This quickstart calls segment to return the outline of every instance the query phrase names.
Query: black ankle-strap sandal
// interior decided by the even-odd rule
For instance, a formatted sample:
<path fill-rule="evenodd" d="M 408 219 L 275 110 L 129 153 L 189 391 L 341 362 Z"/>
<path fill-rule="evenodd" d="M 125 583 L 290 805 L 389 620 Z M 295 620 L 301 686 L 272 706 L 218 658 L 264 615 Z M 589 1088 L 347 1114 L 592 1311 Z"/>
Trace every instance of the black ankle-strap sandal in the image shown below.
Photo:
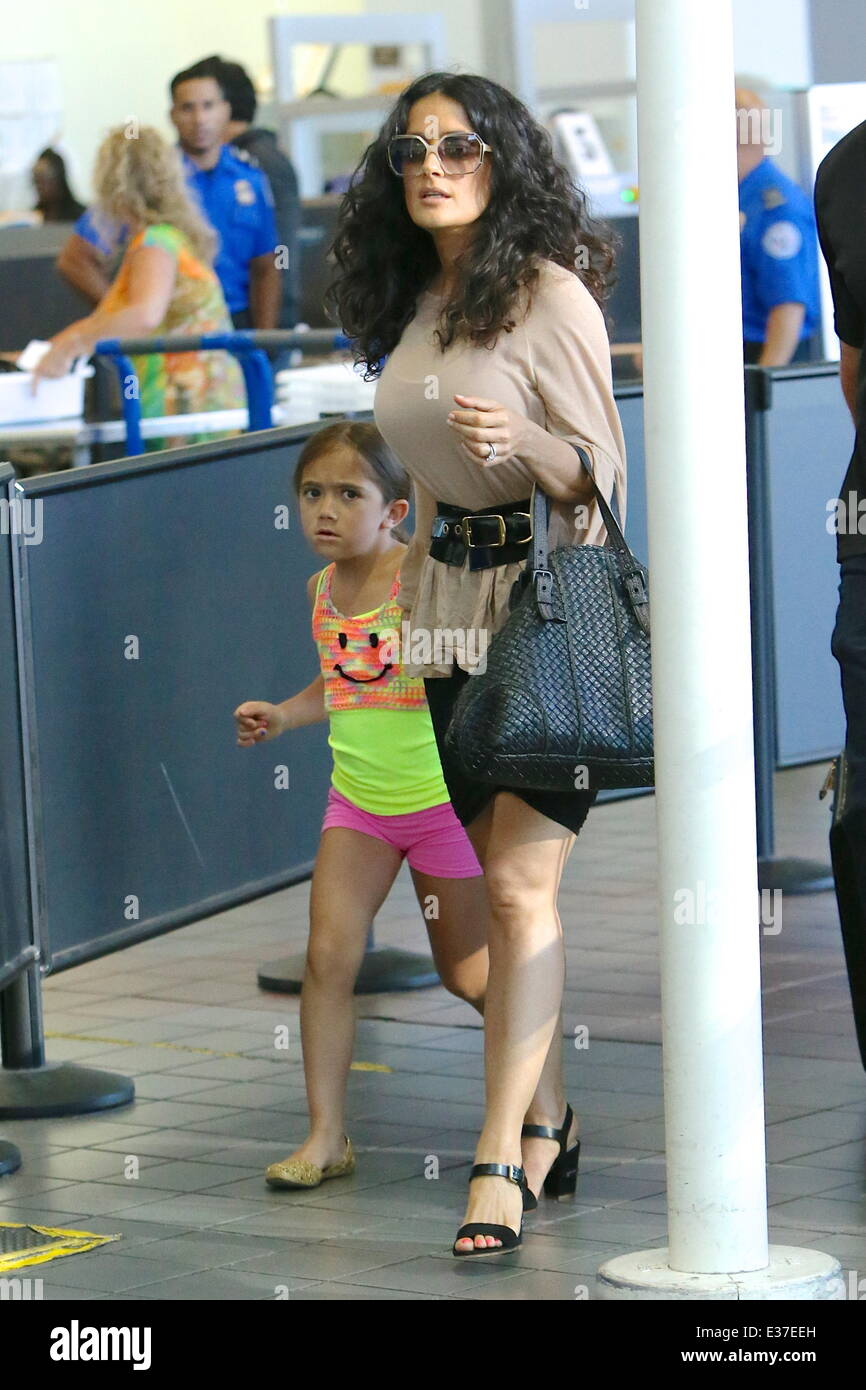
<path fill-rule="evenodd" d="M 573 1117 L 571 1106 L 567 1104 L 565 1117 L 562 1125 L 558 1130 L 551 1126 L 524 1124 L 520 1136 L 550 1139 L 559 1142 L 560 1151 L 545 1179 L 543 1189 L 546 1196 L 558 1200 L 575 1195 L 580 1147 L 579 1137 L 571 1149 L 565 1149 Z M 524 1211 L 531 1211 L 537 1208 L 539 1198 L 525 1185 L 524 1192 Z"/>
<path fill-rule="evenodd" d="M 455 1257 L 489 1256 L 510 1252 L 520 1247 L 522 1243 L 522 1214 L 520 1229 L 516 1232 L 508 1226 L 490 1223 L 467 1223 L 458 1230 L 452 1252 Z M 520 1166 L 491 1163 L 483 1163 L 472 1166 L 469 1182 L 480 1176 L 492 1176 L 503 1177 L 516 1184 L 521 1190 L 525 1204 L 527 1188 L 524 1170 Z M 456 1242 L 464 1238 L 473 1239 L 477 1235 L 489 1235 L 501 1241 L 501 1245 L 477 1247 L 465 1251 L 456 1249 Z"/>

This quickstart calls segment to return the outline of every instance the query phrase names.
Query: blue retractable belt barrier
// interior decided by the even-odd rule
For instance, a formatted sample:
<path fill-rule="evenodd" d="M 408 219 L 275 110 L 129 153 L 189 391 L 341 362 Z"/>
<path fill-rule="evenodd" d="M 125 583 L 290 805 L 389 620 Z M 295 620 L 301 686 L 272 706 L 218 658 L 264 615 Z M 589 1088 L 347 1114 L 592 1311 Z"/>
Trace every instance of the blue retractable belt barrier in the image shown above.
<path fill-rule="evenodd" d="M 329 330 L 271 332 L 256 331 L 213 334 L 196 337 L 184 335 L 138 339 L 106 339 L 95 344 L 94 355 L 105 356 L 113 362 L 118 375 L 126 433 L 127 452 L 129 456 L 142 454 L 144 450 L 141 428 L 141 412 L 136 373 L 130 356 L 191 351 L 226 350 L 238 359 L 244 376 L 248 415 L 248 432 L 272 428 L 273 383 L 270 365 L 265 348 L 312 348 L 336 351 L 350 346 L 349 338 Z M 128 389 L 133 381 L 136 389 Z"/>

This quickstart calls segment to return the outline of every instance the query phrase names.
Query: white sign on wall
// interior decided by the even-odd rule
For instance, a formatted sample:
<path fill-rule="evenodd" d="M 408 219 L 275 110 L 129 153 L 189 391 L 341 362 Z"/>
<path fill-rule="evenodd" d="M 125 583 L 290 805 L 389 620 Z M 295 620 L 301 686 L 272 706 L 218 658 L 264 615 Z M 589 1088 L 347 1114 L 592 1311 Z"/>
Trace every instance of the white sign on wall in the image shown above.
<path fill-rule="evenodd" d="M 0 211 L 7 212 L 31 208 L 34 199 L 29 170 L 39 152 L 48 145 L 56 145 L 60 135 L 62 120 L 62 105 L 58 63 L 51 59 L 35 61 L 0 61 Z"/>

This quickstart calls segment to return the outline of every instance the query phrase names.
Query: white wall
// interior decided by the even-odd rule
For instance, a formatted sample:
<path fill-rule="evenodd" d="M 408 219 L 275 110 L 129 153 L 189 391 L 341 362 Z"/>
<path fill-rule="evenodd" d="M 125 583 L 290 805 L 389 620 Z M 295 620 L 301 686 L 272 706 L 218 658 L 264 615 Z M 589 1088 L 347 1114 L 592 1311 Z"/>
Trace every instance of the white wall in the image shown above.
<path fill-rule="evenodd" d="M 809 0 L 734 0 L 734 60 L 737 71 L 764 77 L 770 84 L 785 88 L 799 88 L 812 85 L 812 54 Z"/>
<path fill-rule="evenodd" d="M 54 57 L 59 61 L 64 114 L 63 145 L 70 156 L 78 196 L 87 195 L 94 154 L 105 130 L 133 116 L 170 134 L 168 81 L 175 72 L 214 51 L 243 63 L 255 77 L 270 68 L 266 19 L 277 13 L 322 14 L 322 8 L 305 0 L 151 0 L 141 7 L 124 0 L 30 0 L 29 4 L 16 4 L 15 23 L 10 22 L 7 9 L 3 22 L 3 60 Z M 362 0 L 327 0 L 327 12 L 358 13 L 366 8 Z"/>
<path fill-rule="evenodd" d="M 448 51 L 446 65 L 506 78 L 495 50 L 510 0 L 326 0 L 323 6 L 303 0 L 149 0 L 143 8 L 114 0 L 34 0 L 16 7 L 15 23 L 3 23 L 3 58 L 58 58 L 64 109 L 63 140 L 80 197 L 87 194 L 94 153 L 106 128 L 134 116 L 169 133 L 167 81 L 176 70 L 215 50 L 244 63 L 256 77 L 270 68 L 266 20 L 276 12 L 335 17 L 334 38 L 339 36 L 338 13 L 441 13 L 445 21 Z M 548 86 L 594 78 L 612 81 L 634 77 L 629 0 L 592 0 L 585 10 L 577 10 L 568 27 L 556 22 L 569 8 L 546 0 L 535 0 L 535 13 L 547 16 L 536 33 L 535 75 Z M 739 70 L 762 75 L 781 86 L 807 85 L 811 79 L 809 0 L 734 0 L 736 61 Z"/>
<path fill-rule="evenodd" d="M 598 21 L 591 9 L 576 13 L 570 22 L 542 22 L 535 25 L 534 77 L 538 89 L 572 84 L 619 82 L 634 78 L 634 24 L 629 22 Z"/>
<path fill-rule="evenodd" d="M 485 72 L 485 45 L 481 0 L 367 0 L 361 7 L 374 14 L 428 15 L 438 13 L 444 18 L 447 54 L 446 67 L 466 72 Z"/>
<path fill-rule="evenodd" d="M 517 57 L 510 63 L 510 81 L 519 87 L 521 71 L 528 87 L 564 86 L 570 83 L 631 81 L 634 77 L 634 0 L 524 0 L 480 0 L 487 24 L 482 33 L 485 54 L 494 60 L 501 80 L 509 81 L 509 66 L 495 38 L 496 16 L 500 15 L 500 27 L 507 30 L 513 23 L 519 36 Z M 812 47 L 810 27 L 810 0 L 732 0 L 736 69 L 764 77 L 769 84 L 792 88 L 807 86 L 812 82 Z M 825 7 L 830 16 L 838 0 L 812 0 L 813 5 Z M 843 0 L 844 4 L 863 9 L 863 0 Z"/>
<path fill-rule="evenodd" d="M 811 0 L 811 25 L 814 59 L 814 83 L 862 82 L 866 79 L 866 17 L 863 0 Z"/>

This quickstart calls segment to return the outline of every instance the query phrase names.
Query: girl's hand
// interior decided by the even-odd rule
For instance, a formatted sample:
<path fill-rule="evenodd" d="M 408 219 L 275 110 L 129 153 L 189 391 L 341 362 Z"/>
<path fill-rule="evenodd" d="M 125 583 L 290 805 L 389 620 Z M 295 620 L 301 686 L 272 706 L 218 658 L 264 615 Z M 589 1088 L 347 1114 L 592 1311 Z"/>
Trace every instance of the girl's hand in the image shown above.
<path fill-rule="evenodd" d="M 249 701 L 240 705 L 234 712 L 238 735 L 237 741 L 240 746 L 246 747 L 275 738 L 285 731 L 287 724 L 279 707 L 267 702 Z"/>
<path fill-rule="evenodd" d="M 472 461 L 483 466 L 491 466 L 514 459 L 524 448 L 530 424 L 526 417 L 492 400 L 455 394 L 454 398 L 459 408 L 448 414 L 448 423 L 458 437 L 461 448 Z M 495 448 L 495 458 L 488 457 L 491 443 Z"/>

